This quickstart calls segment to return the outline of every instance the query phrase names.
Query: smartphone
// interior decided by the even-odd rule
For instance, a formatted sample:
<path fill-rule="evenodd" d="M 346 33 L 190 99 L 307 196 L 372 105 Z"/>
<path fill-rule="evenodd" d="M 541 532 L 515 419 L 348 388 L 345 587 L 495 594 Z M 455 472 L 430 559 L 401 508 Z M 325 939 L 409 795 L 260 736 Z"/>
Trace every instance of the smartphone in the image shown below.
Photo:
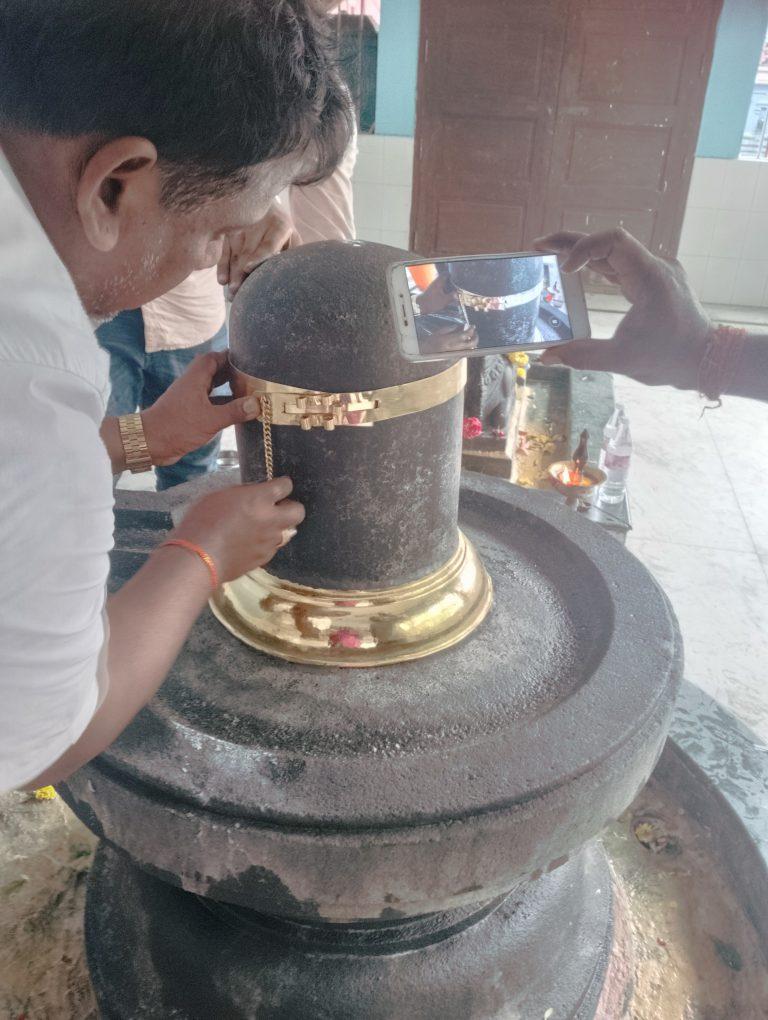
<path fill-rule="evenodd" d="M 522 351 L 533 351 L 590 337 L 589 322 L 583 289 L 578 274 L 561 274 L 557 256 L 537 253 L 468 256 L 399 262 L 389 268 L 389 289 L 402 352 L 409 360 L 424 361 Z"/>

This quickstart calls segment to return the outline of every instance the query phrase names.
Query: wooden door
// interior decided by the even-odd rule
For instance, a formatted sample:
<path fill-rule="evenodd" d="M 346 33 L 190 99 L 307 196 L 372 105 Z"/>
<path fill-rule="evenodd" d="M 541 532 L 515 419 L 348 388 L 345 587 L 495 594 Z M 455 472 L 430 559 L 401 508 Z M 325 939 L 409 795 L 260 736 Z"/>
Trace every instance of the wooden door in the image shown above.
<path fill-rule="evenodd" d="M 567 0 L 422 0 L 412 232 L 412 248 L 427 255 L 515 250 L 541 231 L 554 130 L 558 83 L 567 23 Z"/>
<path fill-rule="evenodd" d="M 709 72 L 720 0 L 582 0 L 572 3 L 560 83 L 555 134 L 548 180 L 544 221 L 546 230 L 568 229 L 594 231 L 621 224 L 654 251 L 673 256 L 677 251 Z"/>
<path fill-rule="evenodd" d="M 679 239 L 721 0 L 544 0 L 538 3 L 497 0 L 422 0 L 422 31 L 417 118 L 412 243 L 417 252 L 443 254 L 521 249 L 540 233 L 559 228 L 594 230 L 621 223 L 657 252 L 675 254 Z"/>

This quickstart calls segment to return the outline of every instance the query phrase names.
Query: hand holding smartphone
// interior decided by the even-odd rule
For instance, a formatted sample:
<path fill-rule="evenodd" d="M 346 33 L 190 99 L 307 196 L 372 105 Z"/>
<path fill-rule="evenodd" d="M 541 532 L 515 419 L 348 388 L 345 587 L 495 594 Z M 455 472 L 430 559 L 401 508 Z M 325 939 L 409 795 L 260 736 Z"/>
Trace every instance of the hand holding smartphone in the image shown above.
<path fill-rule="evenodd" d="M 390 268 L 389 287 L 402 353 L 411 360 L 424 361 L 466 356 L 538 350 L 590 337 L 589 324 L 583 290 L 578 274 L 561 275 L 556 256 L 536 253 L 470 256 L 396 263 Z"/>

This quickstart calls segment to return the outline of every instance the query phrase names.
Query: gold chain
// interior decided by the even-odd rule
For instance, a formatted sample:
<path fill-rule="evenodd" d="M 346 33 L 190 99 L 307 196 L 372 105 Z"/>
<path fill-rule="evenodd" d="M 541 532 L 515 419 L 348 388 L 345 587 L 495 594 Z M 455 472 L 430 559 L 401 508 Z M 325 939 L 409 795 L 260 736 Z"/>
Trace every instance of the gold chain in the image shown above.
<path fill-rule="evenodd" d="M 272 397 L 267 395 L 261 395 L 262 418 L 264 451 L 266 474 L 267 481 L 273 480 L 274 469 L 273 454 L 272 431 Z"/>

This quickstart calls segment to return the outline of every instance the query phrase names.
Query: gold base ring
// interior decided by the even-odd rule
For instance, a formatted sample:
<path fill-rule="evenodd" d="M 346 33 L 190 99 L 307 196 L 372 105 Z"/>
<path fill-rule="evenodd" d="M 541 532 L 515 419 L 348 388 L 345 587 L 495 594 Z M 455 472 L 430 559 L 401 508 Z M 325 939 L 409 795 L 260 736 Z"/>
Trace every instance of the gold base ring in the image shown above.
<path fill-rule="evenodd" d="M 418 659 L 449 648 L 467 637 L 483 621 L 492 604 L 492 583 L 472 544 L 460 532 L 458 550 L 445 565 L 426 577 L 400 586 L 374 590 L 325 590 L 294 584 L 259 569 L 221 587 L 211 599 L 211 609 L 222 624 L 240 640 L 264 653 L 294 662 L 339 667 L 371 667 Z"/>

